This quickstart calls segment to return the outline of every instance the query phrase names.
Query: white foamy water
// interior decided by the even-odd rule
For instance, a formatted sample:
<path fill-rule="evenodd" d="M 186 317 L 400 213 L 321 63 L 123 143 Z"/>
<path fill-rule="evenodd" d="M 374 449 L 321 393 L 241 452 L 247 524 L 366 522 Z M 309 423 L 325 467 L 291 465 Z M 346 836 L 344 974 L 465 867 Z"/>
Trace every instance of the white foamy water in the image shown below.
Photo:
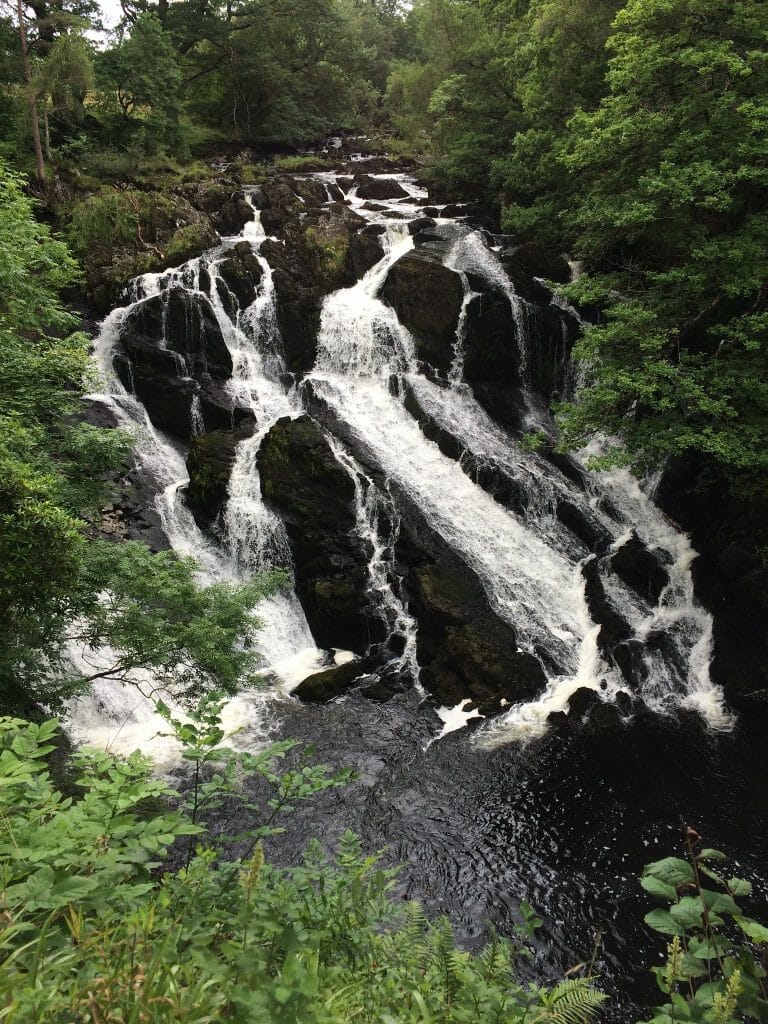
<path fill-rule="evenodd" d="M 520 650 L 542 657 L 549 667 L 546 687 L 536 699 L 512 705 L 474 732 L 474 742 L 486 746 L 531 739 L 546 730 L 548 714 L 566 709 L 569 695 L 584 685 L 610 701 L 626 684 L 615 666 L 607 664 L 598 644 L 599 626 L 590 618 L 582 572 L 587 550 L 556 515 L 560 502 L 568 502 L 607 539 L 599 577 L 607 597 L 643 646 L 641 698 L 662 713 L 681 705 L 697 709 L 716 729 L 731 724 L 719 690 L 710 681 L 712 620 L 695 600 L 690 568 L 695 555 L 687 538 L 666 521 L 636 480 L 623 472 L 591 476 L 585 493 L 540 455 L 525 450 L 477 404 L 462 378 L 468 308 L 478 281 L 506 296 L 515 326 L 523 377 L 524 417 L 529 429 L 551 429 L 541 400 L 524 380 L 536 352 L 527 303 L 517 294 L 498 258 L 479 233 L 440 217 L 438 231 L 453 240 L 444 262 L 462 276 L 465 293 L 448 381 L 441 385 L 418 372 L 412 337 L 378 295 L 392 265 L 414 246 L 406 220 L 421 216 L 424 191 L 398 174 L 408 196 L 367 212 L 354 188 L 348 196 L 353 209 L 383 227 L 384 258 L 354 285 L 327 296 L 323 303 L 316 364 L 310 377 L 315 398 L 333 413 L 332 448 L 355 482 L 356 531 L 369 553 L 369 595 L 403 649 L 396 666 L 417 682 L 417 625 L 396 582 L 395 549 L 398 495 L 405 495 L 429 525 L 475 572 L 494 610 L 515 629 Z M 137 437 L 137 458 L 159 489 L 158 510 L 173 549 L 198 559 L 202 581 L 238 580 L 272 567 L 290 567 L 290 550 L 282 522 L 262 501 L 257 456 L 264 436 L 279 418 L 303 413 L 301 393 L 286 387 L 271 268 L 259 252 L 264 235 L 258 214 L 238 238 L 182 267 L 137 279 L 131 290 L 132 303 L 177 286 L 199 292 L 203 265 L 211 282 L 211 304 L 234 364 L 229 390 L 235 404 L 254 413 L 255 432 L 238 446 L 226 504 L 212 538 L 201 532 L 179 494 L 186 483 L 185 449 L 152 427 L 140 402 L 120 384 L 111 368 L 112 354 L 127 307 L 109 314 L 96 345 L 96 357 L 107 386 L 99 397 Z M 125 751 L 138 745 L 151 752 L 165 770 L 179 757 L 148 697 L 152 679 L 139 679 L 144 695 L 132 688 L 104 682 L 70 709 L 75 736 Z M 317 650 L 294 591 L 280 593 L 259 607 L 259 648 L 265 677 L 286 694 L 311 673 L 328 667 L 327 655 Z M 633 531 L 665 564 L 670 580 L 654 607 L 610 571 L 605 558 L 627 541 Z M 247 238 L 259 260 L 263 274 L 254 303 L 230 318 L 216 285 L 229 244 Z M 273 731 L 270 697 L 248 691 L 229 702 L 224 714 L 239 743 L 257 745 Z M 404 384 L 434 424 L 453 437 L 464 454 L 459 462 L 446 457 L 423 433 L 401 401 Z M 477 468 L 502 473 L 522 498 L 513 511 L 503 506 L 472 479 Z M 478 715 L 463 700 L 457 707 L 439 709 L 443 737 Z M 198 397 L 191 410 L 194 433 L 204 430 L 204 411 Z M 650 643 L 661 632 L 667 646 Z M 336 665 L 352 655 L 336 652 Z M 553 304 L 573 313 L 556 295 Z"/>

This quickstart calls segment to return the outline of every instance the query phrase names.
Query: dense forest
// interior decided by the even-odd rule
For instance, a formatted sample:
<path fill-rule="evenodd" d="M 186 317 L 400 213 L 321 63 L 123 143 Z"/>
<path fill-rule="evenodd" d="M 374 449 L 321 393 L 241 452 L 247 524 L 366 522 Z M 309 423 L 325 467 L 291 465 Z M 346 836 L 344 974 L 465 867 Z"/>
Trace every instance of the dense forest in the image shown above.
<path fill-rule="evenodd" d="M 106 32 L 94 0 L 2 0 L 0 14 L 0 705 L 1 1018 L 11 1024 L 71 1022 L 502 1022 L 576 1024 L 598 1018 L 604 1001 L 595 956 L 547 988 L 529 979 L 539 917 L 523 900 L 514 937 L 495 938 L 478 954 L 458 950 L 449 924 L 393 897 L 395 876 L 347 832 L 333 856 L 311 844 L 300 867 L 271 864 L 264 854 L 298 805 L 349 783 L 350 773 L 318 766 L 286 740 L 253 754 L 223 745 L 225 698 L 259 683 L 259 604 L 291 588 L 291 574 L 282 564 L 246 580 L 202 581 L 195 561 L 131 538 L 116 544 L 103 523 L 137 441 L 85 410 L 101 383 L 91 355 L 93 324 L 121 302 L 131 278 L 181 265 L 237 233 L 253 214 L 243 192 L 294 176 L 269 257 L 286 277 L 279 248 L 294 245 L 318 300 L 361 276 L 348 237 L 363 221 L 328 234 L 295 181 L 367 157 L 377 173 L 414 173 L 434 204 L 464 203 L 489 238 L 535 254 L 534 296 L 547 284 L 580 329 L 571 354 L 577 387 L 548 390 L 557 437 L 526 428 L 520 445 L 561 465 L 598 435 L 604 439 L 588 468 L 657 479 L 657 499 L 669 521 L 689 532 L 708 565 L 696 582 L 704 602 L 728 604 L 713 629 L 748 661 L 720 657 L 727 699 L 768 693 L 768 146 L 768 6 L 761 0 L 231 0 L 122 0 L 118 27 Z M 768 1021 L 766 928 L 752 918 L 751 882 L 719 869 L 724 857 L 688 828 L 681 852 L 648 865 L 639 884 L 663 906 L 645 919 L 664 939 L 656 977 L 665 1004 L 652 1012 L 652 1023 Z M 76 750 L 50 718 L 99 679 L 122 683 L 138 676 L 172 684 L 189 717 L 156 704 L 191 773 L 180 794 L 153 777 L 148 759 Z M 91 667 L 70 657 L 76 644 L 109 654 Z M 310 309 L 303 278 L 297 308 Z"/>

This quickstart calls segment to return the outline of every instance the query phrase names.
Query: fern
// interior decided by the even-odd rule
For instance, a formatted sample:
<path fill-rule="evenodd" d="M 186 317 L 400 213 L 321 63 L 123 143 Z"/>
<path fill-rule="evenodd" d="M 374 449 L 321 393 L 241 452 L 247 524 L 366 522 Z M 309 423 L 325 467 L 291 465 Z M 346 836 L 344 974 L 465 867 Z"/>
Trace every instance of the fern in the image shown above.
<path fill-rule="evenodd" d="M 599 1009 L 606 998 L 605 994 L 594 989 L 587 979 L 568 979 L 559 984 L 549 992 L 540 992 L 541 1007 L 531 1024 L 587 1024 L 595 1018 Z"/>

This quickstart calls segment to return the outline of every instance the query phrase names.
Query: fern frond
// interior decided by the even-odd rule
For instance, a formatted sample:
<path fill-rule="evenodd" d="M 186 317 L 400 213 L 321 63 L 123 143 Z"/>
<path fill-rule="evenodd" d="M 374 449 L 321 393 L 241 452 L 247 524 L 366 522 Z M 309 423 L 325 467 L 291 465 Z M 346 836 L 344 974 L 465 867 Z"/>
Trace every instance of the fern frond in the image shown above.
<path fill-rule="evenodd" d="M 587 1024 L 594 1019 L 606 998 L 605 994 L 593 988 L 586 979 L 569 979 L 560 983 L 544 997 L 541 1013 L 535 1020 L 543 1024 Z"/>

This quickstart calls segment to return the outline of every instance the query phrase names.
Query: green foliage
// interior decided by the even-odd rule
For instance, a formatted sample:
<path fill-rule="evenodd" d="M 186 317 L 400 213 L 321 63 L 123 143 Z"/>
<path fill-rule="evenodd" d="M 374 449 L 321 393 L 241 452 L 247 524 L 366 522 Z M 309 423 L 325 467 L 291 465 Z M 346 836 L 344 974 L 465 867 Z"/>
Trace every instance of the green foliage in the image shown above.
<path fill-rule="evenodd" d="M 763 293 L 768 274 L 768 213 L 765 200 L 768 176 L 761 139 L 768 112 L 768 64 L 763 45 L 768 26 L 768 11 L 763 3 L 730 4 L 716 0 L 629 3 L 616 19 L 606 97 L 595 112 L 579 112 L 572 121 L 562 160 L 580 185 L 567 219 L 579 254 L 589 270 L 570 294 L 606 307 L 604 321 L 586 333 L 578 352 L 589 368 L 589 385 L 565 419 L 568 436 L 576 442 L 596 427 L 623 439 L 633 463 L 646 468 L 668 455 L 696 450 L 727 469 L 737 485 L 757 487 L 749 477 L 765 476 L 768 420 L 768 320 Z"/>
<path fill-rule="evenodd" d="M 276 170 L 289 173 L 297 173 L 319 171 L 327 170 L 333 166 L 331 162 L 326 158 L 318 156 L 293 155 L 280 157 L 274 161 L 274 166 Z"/>
<path fill-rule="evenodd" d="M 122 244 L 135 243 L 141 236 L 143 227 L 147 227 L 155 197 L 143 193 L 135 189 L 113 188 L 104 188 L 73 207 L 67 231 L 68 238 L 75 251 L 83 255 L 91 254 L 94 249 L 110 250 Z"/>
<path fill-rule="evenodd" d="M 659 988 L 671 1001 L 658 1008 L 648 1024 L 670 1024 L 683 1021 L 704 1024 L 735 1024 L 740 1020 L 768 1021 L 768 991 L 760 947 L 768 945 L 768 928 L 746 915 L 737 900 L 751 895 L 751 884 L 742 878 L 729 877 L 719 865 L 727 859 L 720 851 L 701 847 L 700 837 L 691 829 L 686 829 L 686 858 L 668 857 L 646 866 L 641 881 L 642 887 L 669 907 L 652 910 L 644 919 L 655 931 L 671 938 L 667 946 L 666 963 L 653 969 Z"/>
<path fill-rule="evenodd" d="M 276 773 L 275 762 L 287 752 L 285 743 L 254 756 L 222 752 L 217 700 L 213 698 L 187 723 L 174 723 L 189 760 L 206 783 L 195 786 L 177 810 L 164 809 L 147 819 L 141 807 L 180 800 L 164 783 L 150 779 L 147 762 L 137 753 L 125 762 L 90 750 L 75 755 L 80 791 L 76 797 L 63 797 L 52 782 L 44 760 L 55 738 L 56 726 L 0 718 L 0 998 L 7 1021 L 166 1024 L 255 1020 L 277 1024 L 347 1024 L 349 1020 L 409 1024 L 585 1024 L 603 999 L 584 980 L 570 980 L 550 991 L 523 987 L 513 978 L 514 948 L 498 939 L 476 957 L 457 950 L 447 922 L 428 923 L 417 904 L 398 905 L 387 895 L 393 876 L 362 852 L 358 838 L 345 832 L 335 858 L 329 861 L 313 843 L 300 866 L 282 870 L 266 862 L 261 839 L 270 834 L 275 811 L 344 780 L 319 769 Z M 264 779 L 276 795 L 263 806 L 243 796 L 250 820 L 244 857 L 226 861 L 200 822 L 205 799 L 238 797 L 245 789 L 232 768 Z M 196 841 L 183 868 L 160 874 L 173 843 Z"/>
<path fill-rule="evenodd" d="M 155 13 L 145 12 L 136 19 L 128 36 L 123 38 L 116 46 L 99 55 L 96 66 L 102 106 L 110 132 L 121 145 L 131 144 L 147 154 L 159 152 L 180 152 L 183 148 L 183 135 L 180 129 L 182 74 L 172 42 Z"/>
<path fill-rule="evenodd" d="M 310 257 L 316 268 L 316 272 L 321 279 L 336 278 L 341 274 L 345 266 L 349 247 L 347 237 L 340 235 L 326 235 L 312 227 L 308 227 L 305 233 L 305 241 Z"/>

